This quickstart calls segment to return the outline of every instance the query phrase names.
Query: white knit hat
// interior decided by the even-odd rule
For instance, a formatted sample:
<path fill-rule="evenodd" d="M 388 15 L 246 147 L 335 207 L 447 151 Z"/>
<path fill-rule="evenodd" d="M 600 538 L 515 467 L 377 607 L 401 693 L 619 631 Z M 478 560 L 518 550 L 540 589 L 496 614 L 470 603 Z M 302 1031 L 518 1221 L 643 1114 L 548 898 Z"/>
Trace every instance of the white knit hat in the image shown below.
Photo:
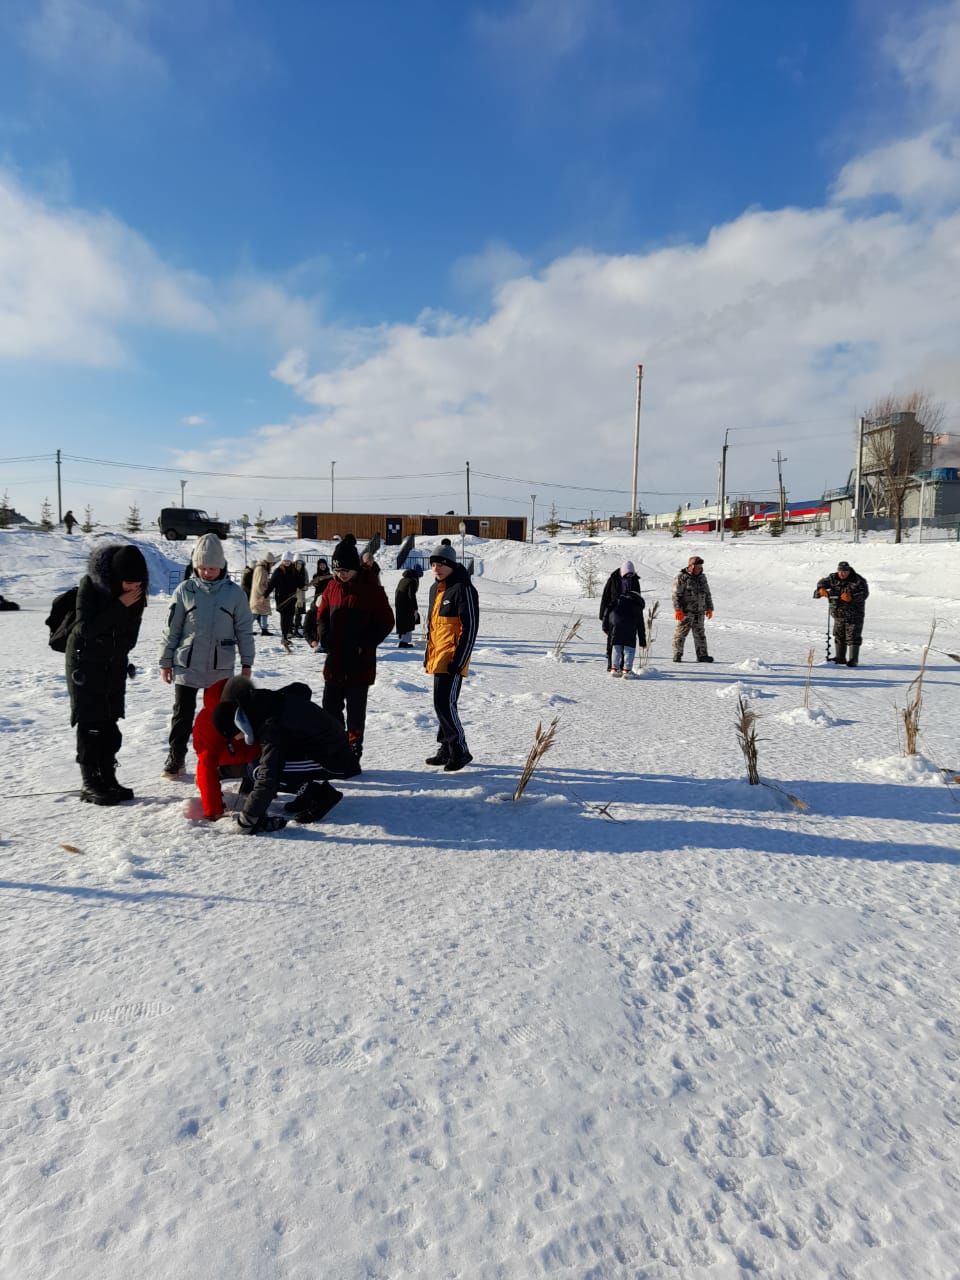
<path fill-rule="evenodd" d="M 283 562 L 294 562 L 294 553 L 288 549 L 284 553 L 282 558 Z"/>
<path fill-rule="evenodd" d="M 222 569 L 226 567 L 227 561 L 221 541 L 214 533 L 206 533 L 199 538 L 192 553 L 192 562 L 195 569 L 204 568 L 213 568 Z"/>

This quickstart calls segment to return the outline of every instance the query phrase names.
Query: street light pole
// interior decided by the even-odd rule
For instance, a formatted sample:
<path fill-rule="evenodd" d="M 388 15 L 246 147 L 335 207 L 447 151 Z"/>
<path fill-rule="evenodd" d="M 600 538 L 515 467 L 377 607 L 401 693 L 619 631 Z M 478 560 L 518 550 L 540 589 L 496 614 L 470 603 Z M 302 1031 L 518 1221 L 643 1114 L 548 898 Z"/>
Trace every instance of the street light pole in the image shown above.
<path fill-rule="evenodd" d="M 643 368 L 642 364 L 637 364 L 636 369 L 637 384 L 636 395 L 636 405 L 633 462 L 633 473 L 630 527 L 632 533 L 636 534 L 638 526 L 637 508 L 638 498 L 637 488 L 638 484 L 639 441 L 640 427 L 641 399 Z"/>
<path fill-rule="evenodd" d="M 853 503 L 854 544 L 858 544 L 860 540 L 860 506 L 862 475 L 863 442 L 865 423 L 865 418 L 861 416 L 858 423 L 858 438 L 857 457 Z"/>
<path fill-rule="evenodd" d="M 531 526 L 530 539 L 531 545 L 534 541 L 535 519 L 535 511 L 536 495 L 532 493 L 531 498 L 532 507 L 531 520 Z"/>
<path fill-rule="evenodd" d="M 180 480 L 181 494 L 181 508 L 183 509 L 185 505 L 184 496 L 184 492 L 187 481 L 183 480 Z"/>
<path fill-rule="evenodd" d="M 720 488 L 719 519 L 720 541 L 724 541 L 725 521 L 726 479 L 726 457 L 728 446 L 728 439 L 729 429 L 725 429 L 725 435 L 722 450 L 720 470 Z"/>
<path fill-rule="evenodd" d="M 330 501 L 331 513 L 334 513 L 334 475 L 335 461 L 331 461 L 330 476 Z"/>

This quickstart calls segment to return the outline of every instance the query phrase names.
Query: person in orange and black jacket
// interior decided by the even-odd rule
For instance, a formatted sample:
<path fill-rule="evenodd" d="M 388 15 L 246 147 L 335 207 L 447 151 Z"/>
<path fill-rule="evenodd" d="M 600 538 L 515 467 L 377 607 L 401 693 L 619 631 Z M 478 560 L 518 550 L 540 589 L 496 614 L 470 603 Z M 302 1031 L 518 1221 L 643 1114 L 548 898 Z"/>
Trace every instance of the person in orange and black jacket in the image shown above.
<path fill-rule="evenodd" d="M 197 757 L 196 780 L 205 819 L 216 820 L 225 813 L 221 783 L 223 777 L 243 777 L 246 765 L 258 759 L 260 754 L 259 742 L 249 746 L 241 739 L 227 741 L 216 729 L 213 719 L 213 711 L 220 702 L 227 679 L 223 679 L 205 689 L 202 708 L 195 720 L 192 733 L 193 744 Z"/>
<path fill-rule="evenodd" d="M 335 548 L 332 558 L 333 578 L 323 591 L 316 612 L 319 647 L 326 653 L 322 707 L 340 723 L 345 725 L 351 749 L 358 761 L 362 755 L 366 712 L 369 689 L 376 679 L 376 648 L 394 628 L 394 615 L 376 572 L 362 567 L 355 541 L 344 538 Z"/>
<path fill-rule="evenodd" d="M 442 765 L 445 771 L 458 771 L 472 761 L 458 712 L 458 701 L 463 678 L 468 674 L 469 659 L 477 637 L 479 617 L 478 594 L 465 568 L 457 562 L 456 554 L 451 546 L 439 545 L 429 557 L 434 579 L 429 598 L 424 666 L 434 679 L 434 707 L 439 723 L 437 737 L 438 751 L 425 762 L 430 765 Z"/>

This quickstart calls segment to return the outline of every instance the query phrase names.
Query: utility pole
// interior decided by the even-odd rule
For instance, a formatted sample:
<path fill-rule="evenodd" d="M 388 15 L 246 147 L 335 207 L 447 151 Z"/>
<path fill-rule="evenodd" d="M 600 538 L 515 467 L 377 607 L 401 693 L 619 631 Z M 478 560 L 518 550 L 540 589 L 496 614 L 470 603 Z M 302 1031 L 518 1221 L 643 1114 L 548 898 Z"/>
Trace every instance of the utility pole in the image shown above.
<path fill-rule="evenodd" d="M 335 461 L 331 461 L 330 474 L 330 503 L 331 515 L 334 511 L 334 475 Z"/>
<path fill-rule="evenodd" d="M 62 507 L 61 484 L 61 451 L 57 448 L 56 455 L 57 479 L 58 511 L 58 523 L 62 524 L 63 518 Z"/>
<path fill-rule="evenodd" d="M 720 541 L 724 541 L 725 522 L 726 478 L 726 457 L 728 446 L 728 439 L 729 429 L 725 429 L 724 441 L 722 449 L 720 468 L 720 490 L 719 513 L 719 531 Z"/>
<path fill-rule="evenodd" d="M 862 474 L 863 443 L 865 424 L 865 418 L 861 415 L 858 422 L 858 436 L 857 457 L 853 503 L 853 515 L 854 543 L 858 544 L 860 540 L 860 509 Z"/>
<path fill-rule="evenodd" d="M 185 480 L 180 480 L 181 494 L 181 508 L 183 509 L 185 505 L 184 494 L 185 488 L 187 481 Z"/>
<path fill-rule="evenodd" d="M 470 480 L 470 463 L 468 459 L 466 462 L 466 513 L 469 517 L 471 513 Z"/>
<path fill-rule="evenodd" d="M 638 499 L 637 489 L 638 481 L 639 443 L 642 384 L 643 368 L 642 364 L 637 364 L 636 369 L 637 384 L 636 395 L 636 407 L 634 441 L 633 458 L 633 474 L 630 523 L 631 532 L 636 534 L 638 525 L 637 509 Z"/>
<path fill-rule="evenodd" d="M 535 511 L 536 495 L 532 493 L 531 498 L 532 507 L 531 518 L 531 526 L 530 539 L 531 545 L 534 541 L 535 519 Z"/>
<path fill-rule="evenodd" d="M 781 532 L 783 532 L 785 525 L 785 496 L 782 477 L 782 464 L 789 459 L 781 456 L 779 448 L 776 460 L 778 468 L 779 508 L 779 519 Z"/>

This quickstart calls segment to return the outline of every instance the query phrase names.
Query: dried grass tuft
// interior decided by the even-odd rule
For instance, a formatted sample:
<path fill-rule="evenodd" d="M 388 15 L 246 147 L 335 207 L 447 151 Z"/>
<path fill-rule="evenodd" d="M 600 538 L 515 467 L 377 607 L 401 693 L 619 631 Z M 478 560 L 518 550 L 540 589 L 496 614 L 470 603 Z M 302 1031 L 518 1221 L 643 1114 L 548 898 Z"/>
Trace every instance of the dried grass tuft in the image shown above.
<path fill-rule="evenodd" d="M 546 730 L 543 730 L 542 722 L 538 723 L 534 743 L 529 752 L 525 764 L 513 795 L 513 801 L 518 800 L 522 795 L 545 754 L 552 747 L 560 717 L 556 715 Z"/>
<path fill-rule="evenodd" d="M 737 737 L 746 765 L 749 785 L 760 785 L 756 729 L 757 716 L 741 695 L 738 699 L 738 711 L 736 723 Z"/>
<path fill-rule="evenodd" d="M 803 704 L 804 709 L 809 709 L 811 684 L 814 662 L 815 651 L 812 647 L 808 650 L 806 661 L 807 670 L 805 680 Z"/>
<path fill-rule="evenodd" d="M 577 635 L 583 620 L 582 617 L 578 617 L 571 623 L 565 624 L 560 633 L 553 649 L 553 656 L 558 659 L 562 657 L 565 649 Z"/>
<path fill-rule="evenodd" d="M 909 756 L 917 754 L 917 746 L 920 730 L 920 720 L 923 701 L 923 684 L 928 656 L 937 624 L 934 619 L 927 642 L 922 651 L 920 668 L 917 675 L 907 688 L 907 700 L 905 706 L 899 711 L 903 723 L 905 739 L 904 746 L 904 755 Z"/>

